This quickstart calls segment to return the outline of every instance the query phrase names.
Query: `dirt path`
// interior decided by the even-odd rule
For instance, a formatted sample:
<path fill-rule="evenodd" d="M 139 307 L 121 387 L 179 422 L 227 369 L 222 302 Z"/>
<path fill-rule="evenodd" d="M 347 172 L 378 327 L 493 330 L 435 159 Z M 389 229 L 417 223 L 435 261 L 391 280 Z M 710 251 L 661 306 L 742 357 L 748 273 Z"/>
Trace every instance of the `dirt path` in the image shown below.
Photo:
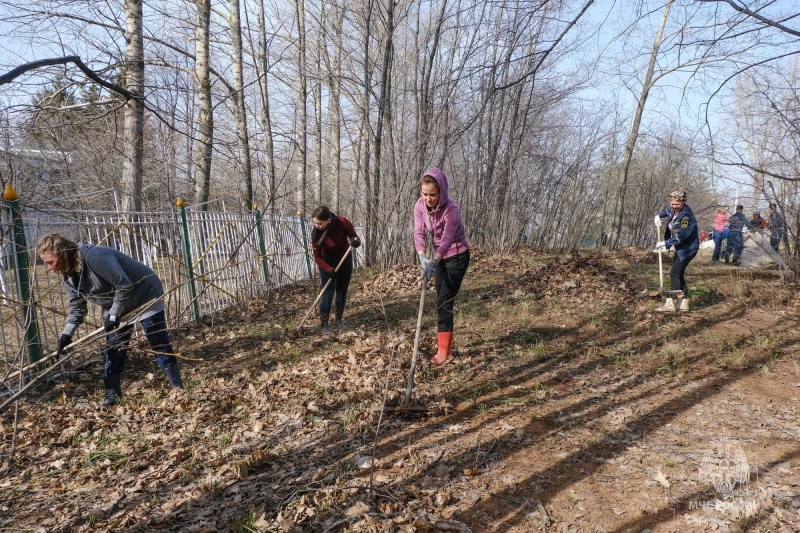
<path fill-rule="evenodd" d="M 655 313 L 658 269 L 650 254 L 624 251 L 609 256 L 554 258 L 522 252 L 490 259 L 477 252 L 457 306 L 456 360 L 442 370 L 421 363 L 413 398 L 430 409 L 426 414 L 385 415 L 379 423 L 375 410 L 389 375 L 389 403 L 401 398 L 410 359 L 419 293 L 413 267 L 401 267 L 380 274 L 358 273 L 346 317 L 348 331 L 323 339 L 310 328 L 298 337 L 290 335 L 292 319 L 302 315 L 313 297 L 314 288 L 286 290 L 277 301 L 255 303 L 248 309 L 217 318 L 212 326 L 185 332 L 181 351 L 203 361 L 184 365 L 188 390 L 170 393 L 145 356 L 134 357 L 123 404 L 106 413 L 95 410 L 100 397 L 97 376 L 79 377 L 43 398 L 29 397 L 21 404 L 14 464 L 0 482 L 0 525 L 12 531 L 360 531 L 584 531 L 589 532 L 800 531 L 800 414 L 796 286 L 782 283 L 775 273 L 754 273 L 711 264 L 701 254 L 688 269 L 695 310 L 685 315 L 663 316 Z M 14 422 L 13 409 L 0 415 L 2 457 L 9 458 Z M 433 306 L 427 307 L 423 353 L 433 352 Z"/>

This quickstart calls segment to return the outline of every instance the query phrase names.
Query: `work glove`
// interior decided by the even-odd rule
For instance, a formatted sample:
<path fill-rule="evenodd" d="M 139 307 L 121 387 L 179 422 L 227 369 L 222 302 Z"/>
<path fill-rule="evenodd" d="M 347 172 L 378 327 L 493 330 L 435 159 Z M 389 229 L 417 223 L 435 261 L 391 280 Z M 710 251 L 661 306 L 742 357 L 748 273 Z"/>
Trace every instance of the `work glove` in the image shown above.
<path fill-rule="evenodd" d="M 659 215 L 655 215 L 654 219 L 654 223 L 656 227 L 659 227 L 661 224 L 661 218 Z"/>
<path fill-rule="evenodd" d="M 71 335 L 61 334 L 57 342 L 56 355 L 56 359 L 60 358 L 61 355 L 69 355 L 70 350 L 65 347 L 72 343 L 72 339 Z"/>
<path fill-rule="evenodd" d="M 106 315 L 104 318 L 104 329 L 107 333 L 112 331 L 118 327 L 120 323 L 119 319 L 113 315 Z"/>
<path fill-rule="evenodd" d="M 424 285 L 427 286 L 430 281 L 434 276 L 435 273 L 436 261 L 430 259 L 425 266 L 422 273 L 421 277 Z"/>
<path fill-rule="evenodd" d="M 327 273 L 329 277 L 331 280 L 335 280 L 337 277 L 338 273 L 335 269 L 333 270 L 332 270 Z"/>
<path fill-rule="evenodd" d="M 666 251 L 666 248 L 665 241 L 659 241 L 656 243 L 655 250 L 656 251 Z"/>
<path fill-rule="evenodd" d="M 421 267 L 424 269 L 430 261 L 427 257 L 423 252 L 418 252 L 418 256 L 420 263 Z"/>
<path fill-rule="evenodd" d="M 351 238 L 349 241 L 350 246 L 354 249 L 358 248 L 361 244 L 359 239 L 357 238 Z"/>

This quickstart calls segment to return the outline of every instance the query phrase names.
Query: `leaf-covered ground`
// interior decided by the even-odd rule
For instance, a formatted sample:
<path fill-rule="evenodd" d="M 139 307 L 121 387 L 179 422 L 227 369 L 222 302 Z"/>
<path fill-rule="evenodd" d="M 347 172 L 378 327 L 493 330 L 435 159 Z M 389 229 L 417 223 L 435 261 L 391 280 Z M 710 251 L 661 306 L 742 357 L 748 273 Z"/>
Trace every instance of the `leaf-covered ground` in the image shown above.
<path fill-rule="evenodd" d="M 428 296 L 412 404 L 425 411 L 381 413 L 380 405 L 398 405 L 405 395 L 420 296 L 415 267 L 405 266 L 382 272 L 359 270 L 352 286 L 343 333 L 322 337 L 314 315 L 298 334 L 294 330 L 316 295 L 313 285 L 292 287 L 179 334 L 180 350 L 187 389 L 172 392 L 144 351 L 134 352 L 124 380 L 126 399 L 109 411 L 97 410 L 102 394 L 98 368 L 39 390 L 0 415 L 2 474 L 0 481 L 0 529 L 15 531 L 418 531 L 589 532 L 800 531 L 800 438 L 797 285 L 781 280 L 777 272 L 754 272 L 710 263 L 703 251 L 688 269 L 689 284 L 695 290 L 692 313 L 668 316 L 658 315 L 658 267 L 652 254 L 627 250 L 604 256 L 549 257 L 521 249 L 502 257 L 476 253 L 456 305 L 455 360 L 441 370 L 427 363 L 435 348 L 434 297 Z"/>

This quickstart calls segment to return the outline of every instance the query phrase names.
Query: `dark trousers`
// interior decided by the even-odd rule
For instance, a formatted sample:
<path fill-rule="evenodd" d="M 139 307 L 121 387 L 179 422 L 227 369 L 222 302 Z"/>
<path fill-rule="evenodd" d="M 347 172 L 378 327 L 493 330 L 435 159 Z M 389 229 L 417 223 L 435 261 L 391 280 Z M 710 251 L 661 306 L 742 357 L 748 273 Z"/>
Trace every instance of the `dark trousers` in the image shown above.
<path fill-rule="evenodd" d="M 771 231 L 770 236 L 770 244 L 773 249 L 777 252 L 779 251 L 779 246 L 783 236 L 783 228 L 777 229 Z"/>
<path fill-rule="evenodd" d="M 346 302 L 348 289 L 352 275 L 353 267 L 353 263 L 352 254 L 349 254 L 341 266 L 335 277 L 322 296 L 319 305 L 319 310 L 320 314 L 330 314 L 332 302 L 334 302 L 337 308 L 344 309 Z M 332 276 L 320 268 L 320 288 L 321 290 Z M 323 258 L 327 263 L 335 268 L 341 260 L 341 257 L 337 258 L 327 258 Z"/>
<path fill-rule="evenodd" d="M 435 274 L 435 287 L 437 295 L 437 332 L 453 332 L 453 314 L 454 302 L 468 268 L 470 259 L 470 252 L 468 250 L 455 256 L 440 260 L 436 267 Z"/>
<path fill-rule="evenodd" d="M 688 287 L 685 280 L 684 274 L 688 265 L 696 255 L 696 253 L 682 260 L 676 255 L 673 261 L 670 274 L 671 291 L 680 290 L 684 292 L 684 297 L 688 298 L 689 294 Z"/>
<path fill-rule="evenodd" d="M 155 358 L 158 365 L 166 371 L 177 362 L 169 338 L 165 320 L 165 312 L 161 311 L 140 322 L 150 345 L 153 351 L 157 352 Z M 133 330 L 134 325 L 130 324 L 116 329 L 106 335 L 104 378 L 121 375 L 126 364 L 128 347 Z"/>
<path fill-rule="evenodd" d="M 725 255 L 730 257 L 734 263 L 737 263 L 744 247 L 742 231 L 730 231 L 727 240 Z"/>
<path fill-rule="evenodd" d="M 721 230 L 713 230 L 712 238 L 714 242 L 714 250 L 712 256 L 712 261 L 717 261 L 719 260 L 722 247 L 722 243 L 724 239 L 724 232 Z"/>

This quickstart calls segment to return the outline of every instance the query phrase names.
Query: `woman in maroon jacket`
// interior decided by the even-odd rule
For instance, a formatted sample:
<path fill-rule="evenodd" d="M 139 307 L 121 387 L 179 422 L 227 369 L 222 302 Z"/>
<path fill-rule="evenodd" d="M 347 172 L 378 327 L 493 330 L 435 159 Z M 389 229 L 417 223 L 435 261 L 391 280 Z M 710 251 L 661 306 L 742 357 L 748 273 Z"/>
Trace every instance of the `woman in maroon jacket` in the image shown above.
<path fill-rule="evenodd" d="M 313 211 L 312 216 L 313 228 L 311 234 L 312 246 L 314 259 L 319 268 L 321 289 L 331 279 L 333 279 L 320 300 L 319 307 L 321 322 L 321 330 L 324 334 L 329 332 L 329 320 L 332 301 L 335 302 L 335 326 L 341 330 L 343 326 L 342 316 L 346 302 L 348 288 L 352 274 L 353 264 L 352 252 L 348 256 L 336 272 L 336 267 L 345 255 L 349 247 L 356 248 L 360 246 L 361 242 L 351 222 L 344 217 L 334 215 L 327 206 L 320 206 Z"/>

